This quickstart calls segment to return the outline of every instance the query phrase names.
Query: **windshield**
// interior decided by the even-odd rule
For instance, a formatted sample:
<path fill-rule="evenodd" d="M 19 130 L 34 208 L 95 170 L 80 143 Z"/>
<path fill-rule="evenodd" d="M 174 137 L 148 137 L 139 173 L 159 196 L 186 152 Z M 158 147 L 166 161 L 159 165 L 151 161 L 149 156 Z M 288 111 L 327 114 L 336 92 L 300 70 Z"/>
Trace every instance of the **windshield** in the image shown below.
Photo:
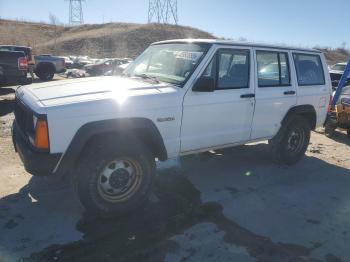
<path fill-rule="evenodd" d="M 209 48 L 209 45 L 186 43 L 182 44 L 170 44 L 152 45 L 123 73 L 130 77 L 148 77 L 156 80 L 173 84 L 183 86 L 205 54 Z"/>
<path fill-rule="evenodd" d="M 346 65 L 338 64 L 337 64 L 333 66 L 332 69 L 333 70 L 341 71 L 345 71 L 345 69 Z"/>

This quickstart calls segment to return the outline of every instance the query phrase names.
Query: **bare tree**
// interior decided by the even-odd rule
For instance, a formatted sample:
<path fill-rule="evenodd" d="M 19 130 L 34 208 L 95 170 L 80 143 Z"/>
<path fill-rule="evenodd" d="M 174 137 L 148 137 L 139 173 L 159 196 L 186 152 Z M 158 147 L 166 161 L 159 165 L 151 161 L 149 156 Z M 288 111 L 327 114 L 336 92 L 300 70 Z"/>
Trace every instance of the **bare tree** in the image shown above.
<path fill-rule="evenodd" d="M 60 23 L 58 17 L 53 14 L 50 13 L 49 16 L 50 25 L 51 23 L 54 27 L 54 51 L 57 52 L 57 25 Z"/>
<path fill-rule="evenodd" d="M 61 24 L 60 23 L 60 22 L 58 18 L 58 17 L 53 14 L 50 13 L 49 16 L 49 20 L 50 24 L 55 25 Z"/>

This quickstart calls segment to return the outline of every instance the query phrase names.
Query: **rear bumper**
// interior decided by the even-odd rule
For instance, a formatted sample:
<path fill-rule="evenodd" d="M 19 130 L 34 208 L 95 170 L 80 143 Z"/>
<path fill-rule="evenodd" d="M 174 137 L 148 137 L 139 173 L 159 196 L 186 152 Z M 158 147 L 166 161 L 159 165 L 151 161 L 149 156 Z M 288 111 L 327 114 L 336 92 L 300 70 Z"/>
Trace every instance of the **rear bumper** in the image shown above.
<path fill-rule="evenodd" d="M 16 151 L 19 155 L 24 165 L 26 171 L 31 174 L 37 176 L 47 176 L 52 175 L 53 171 L 55 167 L 59 161 L 61 154 L 53 154 L 42 152 L 35 151 L 31 145 L 23 137 L 15 122 L 14 121 L 12 129 L 12 133 L 13 143 Z"/>
<path fill-rule="evenodd" d="M 27 77 L 27 71 L 19 71 L 19 73 L 14 75 L 4 75 L 3 77 L 3 81 L 7 84 L 18 84 L 25 85 L 30 84 L 32 83 L 32 79 Z"/>

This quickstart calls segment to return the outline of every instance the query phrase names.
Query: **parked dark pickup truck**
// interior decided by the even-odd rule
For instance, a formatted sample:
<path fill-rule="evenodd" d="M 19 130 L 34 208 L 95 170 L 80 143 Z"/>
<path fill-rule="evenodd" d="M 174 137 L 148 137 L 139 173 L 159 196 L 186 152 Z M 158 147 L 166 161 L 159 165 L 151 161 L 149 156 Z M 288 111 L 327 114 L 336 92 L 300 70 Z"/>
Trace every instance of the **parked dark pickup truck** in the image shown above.
<path fill-rule="evenodd" d="M 31 79 L 27 79 L 28 65 L 28 61 L 24 53 L 25 52 L 9 51 L 0 51 L 0 86 L 4 84 L 27 84 L 31 83 Z"/>
<path fill-rule="evenodd" d="M 25 56 L 27 60 L 32 73 L 34 73 L 43 81 L 49 81 L 53 79 L 55 73 L 61 73 L 65 72 L 65 62 L 64 58 L 49 55 L 45 55 L 33 56 L 31 47 L 20 46 L 10 45 L 0 45 L 0 51 L 19 51 L 24 52 Z"/>
<path fill-rule="evenodd" d="M 0 51 L 12 51 L 23 52 L 24 54 L 27 59 L 28 63 L 32 63 L 31 62 L 34 64 L 32 52 L 32 48 L 30 47 L 21 46 L 7 45 L 0 45 Z"/>
<path fill-rule="evenodd" d="M 55 56 L 47 55 L 39 55 L 41 56 L 36 56 L 34 57 L 35 63 L 35 67 L 34 71 L 37 76 L 43 81 L 51 81 L 53 78 L 55 73 L 62 73 L 66 71 L 65 60 L 64 58 Z"/>

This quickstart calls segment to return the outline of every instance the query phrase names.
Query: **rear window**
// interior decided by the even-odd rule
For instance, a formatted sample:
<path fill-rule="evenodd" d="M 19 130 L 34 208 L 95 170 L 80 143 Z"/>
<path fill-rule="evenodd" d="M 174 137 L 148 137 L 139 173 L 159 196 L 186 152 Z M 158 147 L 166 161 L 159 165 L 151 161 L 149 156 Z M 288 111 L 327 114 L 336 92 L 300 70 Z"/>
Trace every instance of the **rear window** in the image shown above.
<path fill-rule="evenodd" d="M 297 74 L 298 82 L 299 86 L 323 85 L 325 84 L 325 80 L 323 68 L 320 56 L 319 55 L 301 54 L 294 53 L 293 55 Z"/>
<path fill-rule="evenodd" d="M 289 67 L 288 54 L 283 52 L 267 51 L 257 51 L 258 80 L 259 87 L 268 87 L 289 86 L 290 84 L 290 72 Z"/>

